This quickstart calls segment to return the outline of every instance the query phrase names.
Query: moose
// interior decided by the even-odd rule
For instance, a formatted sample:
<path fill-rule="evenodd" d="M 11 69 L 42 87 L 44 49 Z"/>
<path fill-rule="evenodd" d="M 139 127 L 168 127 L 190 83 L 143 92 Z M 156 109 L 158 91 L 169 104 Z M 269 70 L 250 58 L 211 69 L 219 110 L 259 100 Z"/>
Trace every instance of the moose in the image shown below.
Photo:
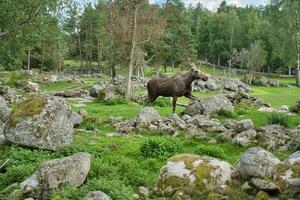
<path fill-rule="evenodd" d="M 207 81 L 208 77 L 203 73 L 199 71 L 196 67 L 192 67 L 190 71 L 186 73 L 181 75 L 181 74 L 174 75 L 173 77 L 164 79 L 158 78 L 151 79 L 147 84 L 147 88 L 148 92 L 149 102 L 152 103 L 160 96 L 169 97 L 173 97 L 172 103 L 173 109 L 173 113 L 175 112 L 176 108 L 176 102 L 178 97 L 184 96 L 192 100 L 198 100 L 196 99 L 198 98 L 191 94 L 192 90 L 192 82 L 197 79 L 202 79 L 203 81 Z"/>

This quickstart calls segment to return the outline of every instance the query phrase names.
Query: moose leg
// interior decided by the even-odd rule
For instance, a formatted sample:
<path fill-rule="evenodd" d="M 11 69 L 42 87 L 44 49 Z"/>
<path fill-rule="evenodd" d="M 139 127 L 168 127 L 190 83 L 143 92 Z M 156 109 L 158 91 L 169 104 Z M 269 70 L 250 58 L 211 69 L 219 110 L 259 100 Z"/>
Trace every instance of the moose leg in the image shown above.
<path fill-rule="evenodd" d="M 191 94 L 187 94 L 184 96 L 192 100 L 197 100 L 199 99 L 195 96 Z"/>
<path fill-rule="evenodd" d="M 175 113 L 176 106 L 177 96 L 173 96 L 172 107 L 173 105 L 173 113 Z"/>

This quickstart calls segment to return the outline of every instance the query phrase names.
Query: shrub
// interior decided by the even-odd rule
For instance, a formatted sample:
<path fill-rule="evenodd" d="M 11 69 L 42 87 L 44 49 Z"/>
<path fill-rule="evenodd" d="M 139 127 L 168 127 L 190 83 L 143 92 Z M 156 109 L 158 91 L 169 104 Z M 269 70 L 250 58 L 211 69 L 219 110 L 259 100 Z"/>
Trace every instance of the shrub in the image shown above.
<path fill-rule="evenodd" d="M 234 118 L 235 116 L 235 114 L 233 112 L 226 110 L 222 108 L 216 113 L 220 116 L 222 116 L 228 118 Z"/>
<path fill-rule="evenodd" d="M 268 123 L 271 124 L 279 124 L 287 128 L 289 127 L 289 118 L 286 114 L 280 113 L 272 113 L 268 118 Z"/>
<path fill-rule="evenodd" d="M 179 152 L 182 148 L 182 144 L 179 139 L 170 137 L 152 137 L 154 138 L 150 138 L 145 141 L 140 148 L 140 153 L 145 157 L 169 157 Z"/>
<path fill-rule="evenodd" d="M 154 103 L 155 106 L 163 107 L 167 107 L 171 106 L 171 101 L 169 97 L 159 97 Z"/>
<path fill-rule="evenodd" d="M 118 98 L 109 99 L 105 100 L 97 100 L 97 102 L 102 103 L 104 105 L 112 106 L 113 105 L 127 104 L 128 102 L 126 99 L 118 97 Z"/>
<path fill-rule="evenodd" d="M 199 155 L 204 155 L 211 156 L 216 158 L 220 158 L 220 159 L 224 158 L 224 150 L 222 148 L 215 146 L 208 146 L 200 145 L 196 151 L 194 152 Z"/>

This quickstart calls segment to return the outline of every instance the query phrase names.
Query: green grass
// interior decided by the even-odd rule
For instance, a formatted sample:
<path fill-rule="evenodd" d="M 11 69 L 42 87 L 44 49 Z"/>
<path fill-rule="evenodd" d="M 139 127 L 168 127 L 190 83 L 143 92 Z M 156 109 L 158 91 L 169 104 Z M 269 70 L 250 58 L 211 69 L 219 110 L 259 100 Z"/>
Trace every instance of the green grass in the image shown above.
<path fill-rule="evenodd" d="M 251 94 L 251 95 L 260 97 L 266 102 L 270 103 L 272 106 L 273 107 L 277 108 L 281 106 L 282 105 L 286 105 L 291 106 L 295 105 L 296 101 L 300 99 L 300 88 L 294 88 L 280 87 L 276 88 L 268 87 L 252 87 L 254 92 L 252 93 Z"/>

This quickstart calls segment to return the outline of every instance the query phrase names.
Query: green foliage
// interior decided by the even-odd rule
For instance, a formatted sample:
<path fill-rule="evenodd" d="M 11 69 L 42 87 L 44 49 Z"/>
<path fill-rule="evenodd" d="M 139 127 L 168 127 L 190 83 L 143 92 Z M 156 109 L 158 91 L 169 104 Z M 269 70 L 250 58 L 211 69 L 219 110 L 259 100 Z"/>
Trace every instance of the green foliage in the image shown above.
<path fill-rule="evenodd" d="M 180 141 L 178 139 L 170 137 L 154 137 L 146 140 L 141 146 L 140 151 L 141 155 L 147 158 L 154 157 L 169 157 L 177 153 L 182 149 L 182 145 Z"/>
<path fill-rule="evenodd" d="M 130 103 L 125 99 L 120 97 L 111 99 L 103 100 L 97 100 L 97 102 L 101 103 L 101 104 L 109 106 L 116 105 L 126 104 Z"/>
<path fill-rule="evenodd" d="M 281 113 L 272 113 L 268 118 L 268 123 L 273 124 L 278 124 L 283 126 L 287 128 L 291 127 L 290 126 L 289 119 L 288 115 Z"/>
<path fill-rule="evenodd" d="M 221 148 L 216 146 L 212 146 L 198 145 L 200 146 L 196 149 L 195 153 L 199 155 L 205 155 L 217 158 L 223 159 L 224 157 L 224 150 Z"/>
<path fill-rule="evenodd" d="M 236 116 L 237 115 L 233 112 L 226 110 L 222 108 L 216 113 L 219 115 L 219 116 L 229 118 L 235 118 Z"/>
<path fill-rule="evenodd" d="M 170 98 L 166 97 L 159 97 L 159 99 L 158 97 L 154 103 L 155 106 L 163 107 L 167 107 L 171 106 L 171 102 Z"/>

